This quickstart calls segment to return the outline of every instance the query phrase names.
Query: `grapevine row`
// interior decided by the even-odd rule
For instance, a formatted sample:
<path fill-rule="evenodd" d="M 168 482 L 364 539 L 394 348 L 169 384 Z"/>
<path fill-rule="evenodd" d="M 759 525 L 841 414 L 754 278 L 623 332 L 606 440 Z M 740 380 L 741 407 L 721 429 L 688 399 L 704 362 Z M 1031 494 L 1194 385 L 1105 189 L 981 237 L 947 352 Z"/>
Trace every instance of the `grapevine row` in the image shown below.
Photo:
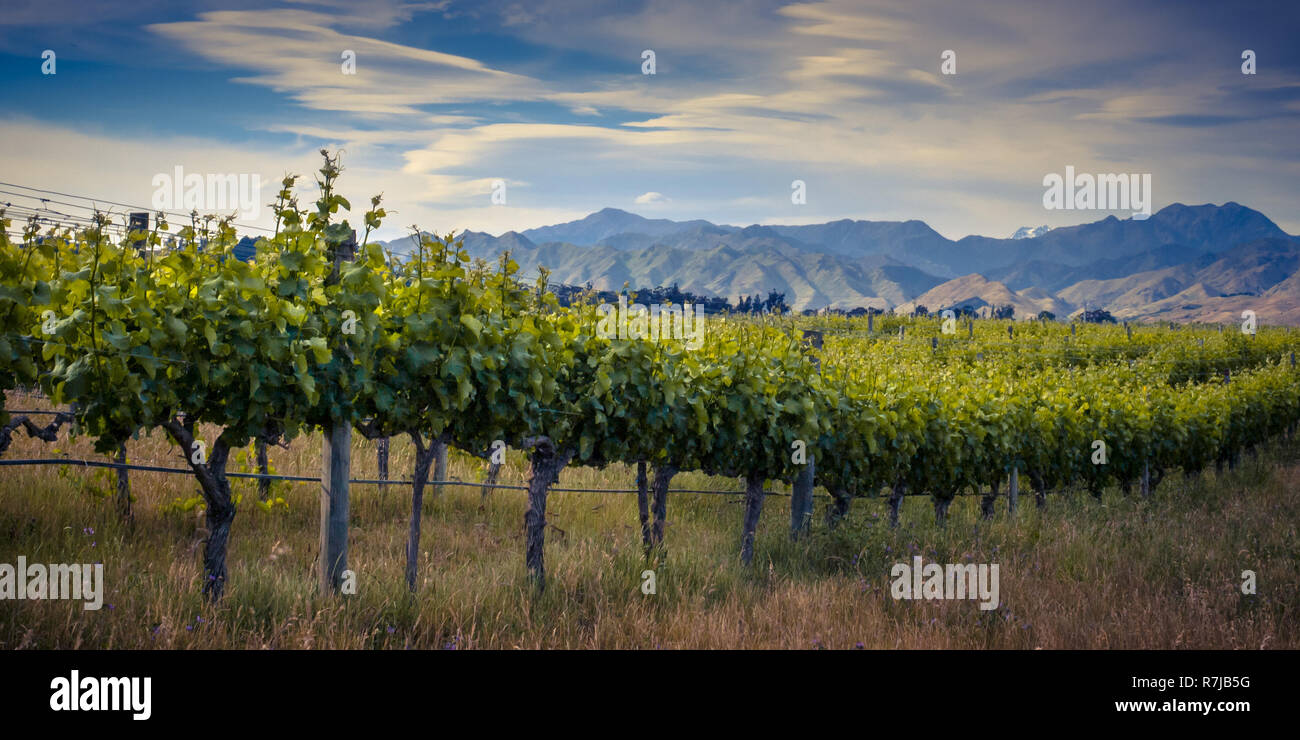
<path fill-rule="evenodd" d="M 1169 473 L 1235 463 L 1241 453 L 1293 428 L 1300 415 L 1300 378 L 1288 357 L 1297 343 L 1295 332 L 1270 329 L 1249 337 L 1210 330 L 1167 332 L 1088 328 L 1073 333 L 1059 325 L 982 323 L 979 331 L 946 331 L 941 319 L 883 320 L 868 333 L 859 319 L 708 319 L 704 345 L 692 350 L 676 339 L 616 339 L 597 331 L 602 316 L 592 304 L 560 308 L 542 273 L 534 285 L 523 285 L 508 254 L 493 264 L 471 259 L 458 240 L 413 231 L 411 255 L 399 260 L 368 239 L 386 215 L 377 197 L 363 217 L 364 236 L 337 215 L 352 206 L 336 193 L 337 161 L 327 157 L 314 210 L 299 208 L 293 176 L 286 178 L 275 204 L 275 235 L 258 240 L 251 263 L 233 258 L 236 235 L 228 219 L 196 219 L 178 232 L 182 248 L 161 251 L 163 226 L 113 241 L 102 217 L 93 226 L 40 232 L 33 220 L 19 242 L 0 235 L 0 391 L 37 384 L 57 403 L 71 405 L 76 428 L 112 454 L 132 436 L 160 429 L 179 446 L 203 493 L 210 536 L 204 555 L 205 593 L 219 598 L 226 582 L 226 546 L 236 511 L 225 469 L 233 449 L 343 423 L 374 439 L 407 434 L 416 446 L 406 579 L 415 588 L 423 491 L 432 464 L 449 445 L 486 457 L 501 443 L 529 453 L 526 566 L 543 583 L 547 493 L 566 465 L 638 465 L 642 527 L 647 548 L 662 543 L 668 484 L 679 470 L 745 478 L 747 494 L 740 557 L 749 563 L 766 480 L 794 481 L 815 460 L 812 482 L 832 493 L 831 524 L 847 512 L 851 499 L 890 490 L 895 517 L 902 492 L 929 493 L 940 523 L 956 493 L 985 492 L 986 515 L 1003 481 L 1023 475 L 1041 502 L 1048 491 L 1079 485 L 1099 495 L 1106 486 L 1154 488 Z M 820 351 L 808 348 L 806 331 L 828 335 Z M 217 431 L 203 440 L 198 425 Z M 6 437 L 11 419 L 0 409 Z"/>

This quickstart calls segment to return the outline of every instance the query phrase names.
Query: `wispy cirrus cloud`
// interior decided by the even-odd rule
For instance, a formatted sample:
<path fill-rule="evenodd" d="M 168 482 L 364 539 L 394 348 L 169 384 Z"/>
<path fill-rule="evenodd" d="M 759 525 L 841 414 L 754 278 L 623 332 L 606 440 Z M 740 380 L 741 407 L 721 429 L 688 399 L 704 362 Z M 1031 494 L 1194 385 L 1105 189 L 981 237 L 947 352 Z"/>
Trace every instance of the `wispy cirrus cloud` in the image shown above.
<path fill-rule="evenodd" d="M 419 115 L 435 104 L 507 99 L 518 100 L 535 96 L 541 83 L 528 77 L 494 69 L 468 57 L 418 48 L 336 30 L 340 27 L 380 28 L 378 20 L 356 13 L 366 8 L 349 7 L 349 11 L 337 14 L 295 10 L 205 12 L 195 21 L 150 25 L 147 29 L 168 38 L 211 61 L 235 69 L 250 69 L 254 74 L 234 77 L 235 82 L 266 86 L 310 108 L 360 115 Z M 356 74 L 343 74 L 342 53 L 350 50 L 357 55 Z M 389 23 L 403 16 L 389 13 Z"/>

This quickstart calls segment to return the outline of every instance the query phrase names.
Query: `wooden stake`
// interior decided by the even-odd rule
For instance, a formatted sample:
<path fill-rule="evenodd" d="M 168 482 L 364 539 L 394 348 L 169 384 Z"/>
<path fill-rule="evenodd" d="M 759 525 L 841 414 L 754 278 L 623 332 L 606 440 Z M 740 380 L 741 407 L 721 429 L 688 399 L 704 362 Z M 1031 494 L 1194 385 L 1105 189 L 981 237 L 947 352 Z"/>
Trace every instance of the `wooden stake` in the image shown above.
<path fill-rule="evenodd" d="M 389 480 L 389 437 L 383 437 L 377 440 L 376 451 L 376 457 L 378 473 L 379 480 Z"/>
<path fill-rule="evenodd" d="M 347 570 L 350 494 L 349 490 L 352 423 L 345 419 L 335 419 L 325 426 L 322 448 L 322 470 L 320 512 L 320 543 L 318 561 L 319 585 L 322 593 L 337 593 L 343 585 L 344 574 Z M 336 284 L 339 279 L 342 263 L 354 260 L 356 245 L 355 230 L 347 239 L 331 246 L 333 268 L 326 284 Z"/>
<path fill-rule="evenodd" d="M 758 476 L 746 476 L 745 510 L 742 533 L 741 550 L 741 562 L 747 566 L 752 563 L 756 530 L 761 513 L 765 492 L 763 487 L 764 479 Z"/>
<path fill-rule="evenodd" d="M 133 523 L 133 514 L 130 494 L 129 471 L 124 467 L 119 467 L 117 471 L 117 505 L 122 518 L 128 525 Z M 127 464 L 126 449 L 125 444 L 121 444 L 117 453 L 116 462 L 123 466 Z"/>
<path fill-rule="evenodd" d="M 267 440 L 263 436 L 258 436 L 255 440 L 255 460 L 257 473 L 263 475 L 269 475 L 269 465 Z M 262 478 L 258 480 L 258 490 L 259 500 L 264 502 L 268 500 L 270 496 L 270 487 L 271 481 L 265 478 Z"/>
<path fill-rule="evenodd" d="M 343 582 L 343 574 L 347 569 L 349 510 L 350 459 L 352 428 L 348 420 L 337 420 L 325 429 L 322 447 L 322 470 L 320 520 L 319 583 L 322 593 L 338 592 Z"/>
<path fill-rule="evenodd" d="M 805 466 L 800 472 L 794 483 L 791 498 L 791 540 L 798 540 L 801 535 L 809 530 L 813 513 L 814 469 L 814 456 L 809 452 Z"/>
<path fill-rule="evenodd" d="M 806 464 L 794 482 L 791 499 L 791 539 L 796 540 L 809 530 L 814 508 L 813 494 L 815 483 L 815 465 L 814 456 L 811 451 L 806 451 Z M 817 353 L 823 347 L 824 339 L 821 331 L 805 330 L 802 334 L 802 349 L 813 368 L 820 374 L 820 358 Z"/>

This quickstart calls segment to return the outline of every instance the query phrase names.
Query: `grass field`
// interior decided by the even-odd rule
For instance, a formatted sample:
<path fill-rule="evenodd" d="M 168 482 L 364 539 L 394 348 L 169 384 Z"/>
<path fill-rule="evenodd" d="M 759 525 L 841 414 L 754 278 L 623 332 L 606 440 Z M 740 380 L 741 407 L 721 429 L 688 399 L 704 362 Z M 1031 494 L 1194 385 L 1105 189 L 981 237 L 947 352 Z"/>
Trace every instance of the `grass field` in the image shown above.
<path fill-rule="evenodd" d="M 106 597 L 98 613 L 72 601 L 0 601 L 0 649 L 51 648 L 833 648 L 1300 648 L 1300 445 L 1293 441 L 1266 449 L 1230 473 L 1168 477 L 1149 502 L 1109 490 L 1100 503 L 1083 492 L 1052 495 L 1041 513 L 1025 494 L 1015 523 L 1009 522 L 1003 497 L 992 523 L 978 518 L 978 497 L 961 497 L 953 504 L 946 529 L 935 528 L 929 498 L 908 497 L 898 530 L 890 530 L 883 499 L 857 500 L 847 523 L 829 533 L 821 522 L 821 497 L 811 539 L 790 543 L 788 497 L 769 496 L 761 520 L 753 568 L 740 566 L 741 496 L 670 495 L 665 557 L 648 565 L 641 549 L 635 495 L 551 493 L 546 548 L 548 586 L 535 596 L 523 567 L 524 491 L 498 490 L 485 500 L 476 487 L 450 487 L 426 498 L 419 593 L 410 596 L 402 578 L 410 499 L 407 487 L 354 486 L 349 564 L 358 576 L 358 595 L 331 599 L 315 595 L 319 489 L 313 484 L 276 484 L 289 507 L 261 511 L 253 482 L 236 483 L 244 498 L 233 528 L 227 596 L 214 608 L 200 597 L 203 517 L 167 505 L 197 495 L 197 485 L 187 476 L 131 472 L 136 520 L 132 531 L 119 522 L 111 497 L 113 471 L 50 467 L 0 467 L 0 562 L 104 562 Z M 975 602 L 895 601 L 890 595 L 890 566 L 917 554 L 934 563 L 999 563 L 1001 607 L 981 612 Z M 320 462 L 319 437 L 305 437 L 271 453 L 272 465 L 281 474 L 316 475 Z M 54 456 L 98 459 L 87 440 L 41 442 L 18 435 L 6 459 Z M 564 470 L 560 487 L 631 488 L 634 468 Z M 181 467 L 179 452 L 159 433 L 128 445 L 130 462 Z M 681 473 L 672 487 L 740 491 L 739 481 Z M 453 479 L 481 481 L 484 463 L 452 451 L 449 472 Z M 356 437 L 353 477 L 375 477 L 374 445 Z M 407 439 L 393 440 L 390 475 L 409 478 L 413 454 Z M 522 483 L 526 460 L 511 452 L 500 482 Z M 1242 570 L 1257 573 L 1258 594 L 1241 594 Z M 656 571 L 657 594 L 641 593 L 641 572 Z M 10 407 L 30 407 L 36 401 L 14 396 Z"/>

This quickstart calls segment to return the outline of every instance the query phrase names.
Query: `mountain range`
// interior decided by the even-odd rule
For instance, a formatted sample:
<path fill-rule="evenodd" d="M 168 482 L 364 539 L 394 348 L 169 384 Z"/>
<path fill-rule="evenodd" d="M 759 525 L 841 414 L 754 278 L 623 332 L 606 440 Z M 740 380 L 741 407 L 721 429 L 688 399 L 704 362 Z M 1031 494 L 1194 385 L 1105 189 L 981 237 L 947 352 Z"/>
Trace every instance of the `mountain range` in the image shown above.
<path fill-rule="evenodd" d="M 1263 214 L 1231 201 L 1222 205 L 1170 205 L 1144 219 L 1107 218 L 1074 226 L 1021 228 L 1009 239 L 975 236 L 950 241 L 921 221 L 842 220 L 810 225 L 720 225 L 702 220 L 651 219 L 610 207 L 578 220 L 498 236 L 468 230 L 460 236 L 470 255 L 490 260 L 508 249 L 526 276 L 542 265 L 552 270 L 552 281 L 612 290 L 676 284 L 683 291 L 729 298 L 779 291 L 794 310 L 873 308 L 900 311 L 1011 304 L 1020 319 L 1048 311 L 1061 318 L 1098 307 L 1126 320 L 1213 321 L 1239 320 L 1241 310 L 1254 310 L 1263 323 L 1300 324 L 1300 239 L 1286 233 Z M 399 239 L 385 245 L 399 254 L 409 251 L 410 239 Z"/>

